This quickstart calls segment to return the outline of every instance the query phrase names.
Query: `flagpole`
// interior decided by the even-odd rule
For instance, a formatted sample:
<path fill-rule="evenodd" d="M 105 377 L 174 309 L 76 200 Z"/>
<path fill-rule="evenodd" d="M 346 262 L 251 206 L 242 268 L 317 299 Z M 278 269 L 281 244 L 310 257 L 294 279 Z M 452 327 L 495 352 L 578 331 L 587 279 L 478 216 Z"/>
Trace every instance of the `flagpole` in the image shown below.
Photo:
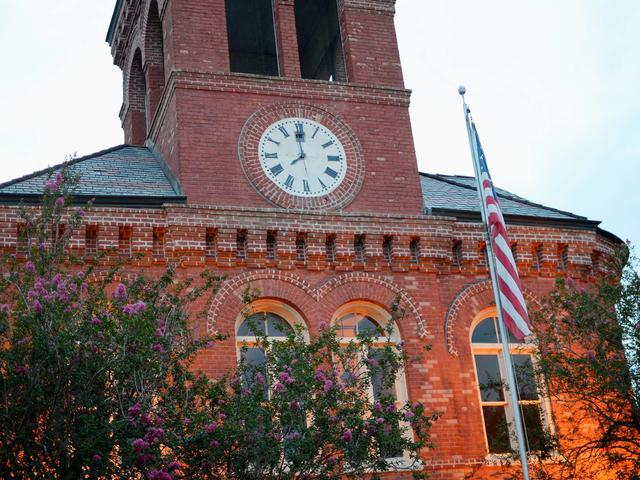
<path fill-rule="evenodd" d="M 469 115 L 470 111 L 464 98 L 467 89 L 461 86 L 458 91 L 462 98 L 465 118 L 471 152 L 477 184 L 477 191 L 481 206 L 481 210 L 487 253 L 489 267 L 498 317 L 498 323 L 502 346 L 502 351 L 507 377 L 508 388 L 510 393 L 511 405 L 514 417 L 516 436 L 523 474 L 523 480 L 530 480 L 523 422 L 519 406 L 516 379 L 509 347 L 509 339 L 503 318 L 501 301 L 495 268 L 495 259 L 485 202 L 482 195 L 483 187 L 480 177 L 480 170 L 477 147 L 477 142 L 471 124 Z"/>

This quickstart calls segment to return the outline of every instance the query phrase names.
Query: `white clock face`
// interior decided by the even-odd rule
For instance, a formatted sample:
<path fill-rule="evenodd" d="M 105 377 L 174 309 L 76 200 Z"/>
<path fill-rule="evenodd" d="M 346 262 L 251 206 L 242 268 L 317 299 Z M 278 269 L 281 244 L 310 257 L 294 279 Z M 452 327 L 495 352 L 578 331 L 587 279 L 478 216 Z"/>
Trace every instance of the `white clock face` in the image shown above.
<path fill-rule="evenodd" d="M 269 126 L 262 135 L 259 145 L 260 164 L 266 176 L 281 189 L 289 194 L 302 197 L 318 197 L 328 194 L 337 188 L 345 177 L 347 167 L 344 147 L 331 131 L 317 122 L 302 118 L 285 118 Z"/>

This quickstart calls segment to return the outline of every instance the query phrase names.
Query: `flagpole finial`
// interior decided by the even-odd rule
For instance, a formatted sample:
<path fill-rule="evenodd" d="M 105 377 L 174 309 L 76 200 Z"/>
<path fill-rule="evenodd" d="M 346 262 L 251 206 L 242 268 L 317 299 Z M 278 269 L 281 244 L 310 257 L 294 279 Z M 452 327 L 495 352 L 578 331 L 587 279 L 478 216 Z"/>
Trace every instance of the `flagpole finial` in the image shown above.
<path fill-rule="evenodd" d="M 464 96 L 466 93 L 466 88 L 463 86 L 459 86 L 458 89 L 458 93 L 462 96 Z"/>

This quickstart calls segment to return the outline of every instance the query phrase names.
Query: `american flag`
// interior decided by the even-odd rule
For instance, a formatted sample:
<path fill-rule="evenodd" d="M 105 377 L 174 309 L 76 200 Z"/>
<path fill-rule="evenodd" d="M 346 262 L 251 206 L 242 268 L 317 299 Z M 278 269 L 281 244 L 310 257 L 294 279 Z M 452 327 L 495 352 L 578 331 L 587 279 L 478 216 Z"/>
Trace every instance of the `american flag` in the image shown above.
<path fill-rule="evenodd" d="M 525 337 L 531 334 L 530 324 L 525 301 L 523 297 L 521 285 L 516 266 L 511 249 L 504 220 L 490 175 L 484 154 L 475 125 L 472 122 L 472 127 L 478 154 L 480 181 L 482 185 L 482 197 L 486 206 L 487 218 L 495 260 L 496 273 L 500 297 L 502 305 L 502 313 L 505 324 L 511 333 L 518 341 L 522 341 Z"/>

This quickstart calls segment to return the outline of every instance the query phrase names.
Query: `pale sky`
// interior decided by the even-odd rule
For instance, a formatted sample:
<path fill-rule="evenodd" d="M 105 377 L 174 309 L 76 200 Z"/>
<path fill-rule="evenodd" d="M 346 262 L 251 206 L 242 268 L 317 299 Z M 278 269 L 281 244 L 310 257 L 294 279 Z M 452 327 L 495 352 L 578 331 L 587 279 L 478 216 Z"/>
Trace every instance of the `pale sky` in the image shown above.
<path fill-rule="evenodd" d="M 398 0 L 396 22 L 407 87 L 413 90 L 411 114 L 420 170 L 435 173 L 471 175 L 473 171 L 457 86 L 464 83 L 495 184 L 533 201 L 603 221 L 602 227 L 625 239 L 640 243 L 640 93 L 640 3 L 636 0 L 458 0 Z M 122 100 L 122 76 L 112 63 L 109 48 L 104 40 L 115 0 L 0 0 L 0 44 L 4 46 L 0 82 L 0 183 L 62 161 L 67 154 L 85 155 L 124 142 L 118 115 Z"/>

